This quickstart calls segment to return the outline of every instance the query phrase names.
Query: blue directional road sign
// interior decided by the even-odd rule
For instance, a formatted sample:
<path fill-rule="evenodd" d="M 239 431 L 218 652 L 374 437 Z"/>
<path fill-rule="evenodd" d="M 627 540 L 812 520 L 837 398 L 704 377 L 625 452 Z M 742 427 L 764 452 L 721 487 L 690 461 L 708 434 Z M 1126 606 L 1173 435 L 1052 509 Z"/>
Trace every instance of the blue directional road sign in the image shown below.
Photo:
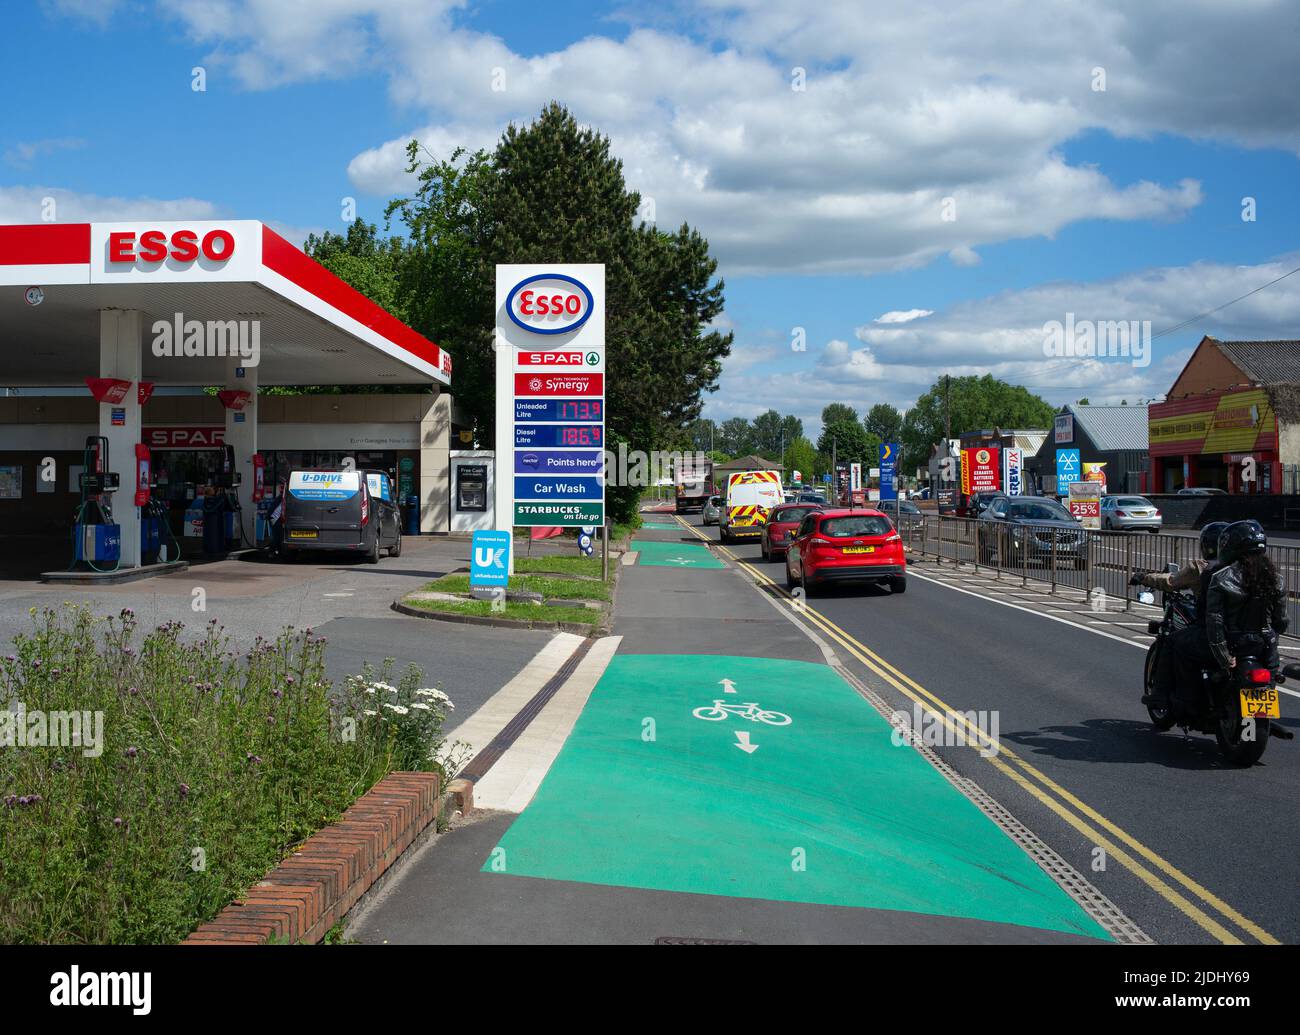
<path fill-rule="evenodd" d="M 506 587 L 508 580 L 508 568 L 511 539 L 510 533 L 503 531 L 494 531 L 480 530 L 473 533 L 472 543 L 470 583 L 472 587 Z"/>

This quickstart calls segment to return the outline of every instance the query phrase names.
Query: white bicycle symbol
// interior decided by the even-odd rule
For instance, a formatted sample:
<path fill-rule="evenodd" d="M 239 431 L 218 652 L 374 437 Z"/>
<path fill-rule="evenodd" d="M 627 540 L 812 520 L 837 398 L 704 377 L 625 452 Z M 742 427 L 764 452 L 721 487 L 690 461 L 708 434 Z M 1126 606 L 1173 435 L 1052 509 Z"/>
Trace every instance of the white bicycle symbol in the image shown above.
<path fill-rule="evenodd" d="M 702 706 L 693 710 L 693 716 L 708 721 L 722 721 L 730 714 L 751 721 L 777 726 L 789 725 L 792 721 L 789 715 L 776 711 L 763 709 L 757 702 L 731 705 L 722 700 L 715 699 L 712 706 Z"/>

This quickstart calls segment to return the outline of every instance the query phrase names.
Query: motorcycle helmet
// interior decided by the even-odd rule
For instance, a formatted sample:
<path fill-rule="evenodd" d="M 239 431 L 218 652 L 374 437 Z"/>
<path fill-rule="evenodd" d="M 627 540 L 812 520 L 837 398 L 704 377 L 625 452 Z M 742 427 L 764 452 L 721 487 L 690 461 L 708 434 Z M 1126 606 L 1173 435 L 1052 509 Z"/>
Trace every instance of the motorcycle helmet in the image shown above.
<path fill-rule="evenodd" d="M 1267 547 L 1267 536 L 1260 524 L 1254 518 L 1232 523 L 1221 533 L 1218 546 L 1218 560 L 1223 564 L 1230 564 L 1249 554 L 1262 551 Z"/>
<path fill-rule="evenodd" d="M 1225 521 L 1215 521 L 1206 524 L 1201 530 L 1199 541 L 1201 557 L 1206 560 L 1215 560 L 1218 554 L 1219 540 L 1222 533 L 1230 524 Z"/>

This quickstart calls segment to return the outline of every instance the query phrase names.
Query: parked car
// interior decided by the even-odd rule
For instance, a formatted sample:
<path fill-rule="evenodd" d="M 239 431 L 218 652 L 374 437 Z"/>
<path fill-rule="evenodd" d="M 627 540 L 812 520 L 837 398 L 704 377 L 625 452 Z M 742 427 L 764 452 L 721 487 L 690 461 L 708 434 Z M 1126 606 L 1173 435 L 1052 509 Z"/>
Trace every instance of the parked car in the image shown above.
<path fill-rule="evenodd" d="M 1158 533 L 1162 527 L 1162 514 L 1151 501 L 1141 496 L 1127 496 L 1109 495 L 1102 498 L 1100 505 L 1100 515 L 1102 529 L 1133 530 L 1146 530 L 1152 533 Z"/>
<path fill-rule="evenodd" d="M 377 563 L 383 549 L 395 558 L 401 551 L 401 520 L 389 474 L 376 471 L 313 471 L 295 470 L 290 473 L 284 500 L 283 531 L 280 554 L 287 563 L 296 560 L 306 551 L 334 551 L 360 553 L 369 563 Z"/>
<path fill-rule="evenodd" d="M 760 538 L 761 552 L 764 561 L 771 561 L 785 556 L 789 543 L 807 515 L 816 509 L 816 505 L 804 503 L 781 506 L 773 510 Z"/>
<path fill-rule="evenodd" d="M 805 504 L 825 505 L 826 501 L 825 497 L 820 493 L 808 491 L 804 491 L 799 494 L 795 502 Z"/>
<path fill-rule="evenodd" d="M 1185 496 L 1198 496 L 1227 495 L 1226 491 L 1220 488 L 1206 487 L 1185 487 L 1178 490 L 1177 494 Z"/>
<path fill-rule="evenodd" d="M 901 538 L 887 516 L 875 509 L 816 509 L 806 515 L 795 537 L 788 545 L 786 561 L 786 585 L 790 588 L 800 585 L 806 597 L 824 584 L 834 581 L 862 581 L 887 584 L 894 594 L 906 591 L 906 560 Z"/>
<path fill-rule="evenodd" d="M 980 563 L 991 564 L 995 561 L 1002 567 L 1021 567 L 1030 560 L 1049 560 L 1055 543 L 1057 562 L 1082 570 L 1086 565 L 1087 534 L 1076 517 L 1056 500 L 1048 497 L 1012 497 L 1000 496 L 990 502 L 977 524 Z"/>
<path fill-rule="evenodd" d="M 790 503 L 795 502 L 796 495 L 793 491 L 786 490 L 783 494 L 785 503 Z"/>
<path fill-rule="evenodd" d="M 702 512 L 702 524 L 706 526 L 719 524 L 723 507 L 723 501 L 721 496 L 717 495 L 712 495 L 706 502 Z"/>

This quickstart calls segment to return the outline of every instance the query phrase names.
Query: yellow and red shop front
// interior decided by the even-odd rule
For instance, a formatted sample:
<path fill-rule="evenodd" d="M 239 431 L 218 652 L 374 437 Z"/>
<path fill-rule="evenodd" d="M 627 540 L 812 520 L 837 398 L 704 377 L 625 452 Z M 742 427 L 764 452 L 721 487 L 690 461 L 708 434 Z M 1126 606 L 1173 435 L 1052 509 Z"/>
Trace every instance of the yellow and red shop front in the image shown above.
<path fill-rule="evenodd" d="M 1148 409 L 1150 470 L 1143 492 L 1170 493 L 1184 487 L 1218 488 L 1233 493 L 1276 493 L 1281 491 L 1281 465 L 1279 461 L 1277 421 L 1265 389 L 1242 389 L 1151 404 Z"/>

